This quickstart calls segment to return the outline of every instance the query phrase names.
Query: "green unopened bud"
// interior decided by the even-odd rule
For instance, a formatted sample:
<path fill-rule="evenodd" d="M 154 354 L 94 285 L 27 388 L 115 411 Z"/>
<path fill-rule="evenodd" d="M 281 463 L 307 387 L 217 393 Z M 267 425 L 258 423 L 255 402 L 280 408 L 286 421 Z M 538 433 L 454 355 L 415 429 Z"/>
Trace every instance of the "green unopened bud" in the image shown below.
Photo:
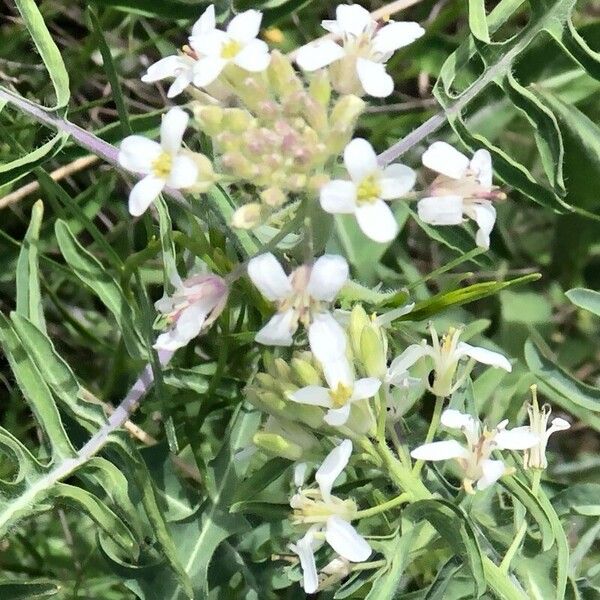
<path fill-rule="evenodd" d="M 303 85 L 295 71 L 289 59 L 281 53 L 274 50 L 271 54 L 271 59 L 268 70 L 268 75 L 271 85 L 278 96 L 283 98 L 290 94 L 303 90 Z"/>
<path fill-rule="evenodd" d="M 257 226 L 262 221 L 262 206 L 258 203 L 249 203 L 237 209 L 232 217 L 232 226 L 241 229 L 251 229 Z"/>
<path fill-rule="evenodd" d="M 329 73 L 327 69 L 322 69 L 313 75 L 310 82 L 309 89 L 309 93 L 312 98 L 322 106 L 325 107 L 329 105 L 331 94 L 331 85 L 329 77 Z"/>
<path fill-rule="evenodd" d="M 306 361 L 299 358 L 293 358 L 291 362 L 291 366 L 295 379 L 299 386 L 320 385 L 322 382 L 318 371 L 313 365 Z"/>
<path fill-rule="evenodd" d="M 386 348 L 383 340 L 378 331 L 378 326 L 373 324 L 363 328 L 360 340 L 360 352 L 358 355 L 364 367 L 366 374 L 371 377 L 381 378 L 385 376 L 387 369 L 387 363 Z"/>
<path fill-rule="evenodd" d="M 280 435 L 275 433 L 261 432 L 256 432 L 253 437 L 254 444 L 266 452 L 275 456 L 282 456 L 292 461 L 296 461 L 300 460 L 303 454 L 303 450 L 301 446 L 284 438 Z"/>
<path fill-rule="evenodd" d="M 274 391 L 277 387 L 277 383 L 275 377 L 268 373 L 259 372 L 255 376 L 255 381 L 257 385 L 261 388 L 266 390 L 270 390 Z"/>
<path fill-rule="evenodd" d="M 214 173 L 212 162 L 206 156 L 200 153 L 190 152 L 186 152 L 186 155 L 192 159 L 196 165 L 198 170 L 198 174 L 197 181 L 188 189 L 192 192 L 203 193 L 209 190 L 220 177 Z"/>
<path fill-rule="evenodd" d="M 276 418 L 271 416 L 267 421 L 264 430 L 265 432 L 278 434 L 289 441 L 299 445 L 305 452 L 319 445 L 318 439 L 302 425 L 296 423 L 284 418 Z"/>
<path fill-rule="evenodd" d="M 275 368 L 278 374 L 279 379 L 279 383 L 290 380 L 292 376 L 292 372 L 291 368 L 286 361 L 281 358 L 276 358 L 274 361 Z"/>
<path fill-rule="evenodd" d="M 361 304 L 356 304 L 353 308 L 351 312 L 349 324 L 349 338 L 354 356 L 360 357 L 360 345 L 363 328 L 369 326 L 371 322 L 366 312 Z"/>
<path fill-rule="evenodd" d="M 243 133 L 250 129 L 254 121 L 253 117 L 248 111 L 238 108 L 232 108 L 224 110 L 223 122 L 223 126 L 235 133 Z"/>
<path fill-rule="evenodd" d="M 210 136 L 216 135 L 218 133 L 222 130 L 223 117 L 224 111 L 220 106 L 203 106 L 196 103 L 193 108 L 195 119 L 201 130 Z"/>
<path fill-rule="evenodd" d="M 346 131 L 354 128 L 357 120 L 364 110 L 366 103 L 356 95 L 345 95 L 339 99 L 333 108 L 331 115 L 331 123 L 333 128 L 342 131 Z"/>

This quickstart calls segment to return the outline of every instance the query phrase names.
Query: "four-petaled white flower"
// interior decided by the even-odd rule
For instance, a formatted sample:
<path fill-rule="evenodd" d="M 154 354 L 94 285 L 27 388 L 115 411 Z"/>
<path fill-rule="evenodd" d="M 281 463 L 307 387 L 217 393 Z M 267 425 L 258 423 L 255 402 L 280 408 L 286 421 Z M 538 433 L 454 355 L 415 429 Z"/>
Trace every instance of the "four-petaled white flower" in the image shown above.
<path fill-rule="evenodd" d="M 318 488 L 302 488 L 306 468 L 306 464 L 302 463 L 296 467 L 294 480 L 298 490 L 290 500 L 290 505 L 293 509 L 292 521 L 295 525 L 306 524 L 311 526 L 300 540 L 289 547 L 298 555 L 303 573 L 303 586 L 306 593 L 313 593 L 317 590 L 319 582 L 314 553 L 325 541 L 342 557 L 351 562 L 365 562 L 371 554 L 372 550 L 368 543 L 354 528 L 350 523 L 355 517 L 357 510 L 356 505 L 352 499 L 342 500 L 331 494 L 333 485 L 348 463 L 352 450 L 352 441 L 346 439 L 331 451 L 324 460 L 315 475 Z"/>
<path fill-rule="evenodd" d="M 217 30 L 214 15 L 214 9 L 211 5 L 203 16 L 212 11 L 202 24 L 193 32 L 190 38 L 190 44 L 197 55 L 198 60 L 194 66 L 193 84 L 199 87 L 205 87 L 217 79 L 225 67 L 229 64 L 234 64 L 246 71 L 253 72 L 262 72 L 269 66 L 270 56 L 267 44 L 263 40 L 257 39 L 263 14 L 255 9 L 248 10 L 237 15 L 230 21 L 226 31 Z"/>
<path fill-rule="evenodd" d="M 434 142 L 422 156 L 423 165 L 439 174 L 428 189 L 428 196 L 418 201 L 418 213 L 421 220 L 432 225 L 455 225 L 463 222 L 463 215 L 474 220 L 479 228 L 476 235 L 476 244 L 485 249 L 489 248 L 491 232 L 496 221 L 496 211 L 492 201 L 505 199 L 505 194 L 492 185 L 492 163 L 490 153 L 483 149 L 476 151 L 471 160 L 446 142 Z"/>
<path fill-rule="evenodd" d="M 398 199 L 405 195 L 413 188 L 416 178 L 414 171 L 405 165 L 393 164 L 383 169 L 378 166 L 376 154 L 369 142 L 361 138 L 355 138 L 347 145 L 344 152 L 344 164 L 352 180 L 333 180 L 323 186 L 320 192 L 320 202 L 323 209 L 330 213 L 354 213 L 361 229 L 370 239 L 383 243 L 391 241 L 398 234 L 398 225 L 392 212 L 384 200 Z"/>
<path fill-rule="evenodd" d="M 442 413 L 441 422 L 445 427 L 462 430 L 467 442 L 466 447 L 454 440 L 432 442 L 415 448 L 411 453 L 412 457 L 419 460 L 436 461 L 452 459 L 456 460 L 462 472 L 464 490 L 474 494 L 473 485 L 476 481 L 477 490 L 483 490 L 491 485 L 504 475 L 511 472 L 501 460 L 490 458 L 492 452 L 497 449 L 525 450 L 539 443 L 539 438 L 524 427 L 507 430 L 508 419 L 503 421 L 490 431 L 476 418 L 449 408 Z"/>
<path fill-rule="evenodd" d="M 349 270 L 346 260 L 340 256 L 332 255 L 323 255 L 311 265 L 303 265 L 295 269 L 288 277 L 275 257 L 269 252 L 249 260 L 248 269 L 249 277 L 265 298 L 277 304 L 277 312 L 257 334 L 256 341 L 262 344 L 288 346 L 292 344 L 292 336 L 301 322 L 308 329 L 309 341 L 312 352 L 319 361 L 335 358 L 345 354 L 347 342 L 346 334 L 328 310 L 328 306 L 348 280 Z"/>
<path fill-rule="evenodd" d="M 342 38 L 343 46 L 330 39 L 315 42 L 300 48 L 295 59 L 302 70 L 313 71 L 331 65 L 332 81 L 338 92 L 345 94 L 366 94 L 376 97 L 387 97 L 393 92 L 394 81 L 386 71 L 385 64 L 396 50 L 410 44 L 423 35 L 426 31 L 416 22 L 390 22 L 380 28 L 366 9 L 356 5 L 339 5 L 336 10 L 336 20 L 326 20 L 321 23 L 325 29 Z"/>
<path fill-rule="evenodd" d="M 538 443 L 524 452 L 524 467 L 527 469 L 545 469 L 548 465 L 546 457 L 546 449 L 549 438 L 554 432 L 568 430 L 571 426 L 568 421 L 559 417 L 553 419 L 548 429 L 548 422 L 552 411 L 550 405 L 545 404 L 540 408 L 537 399 L 537 393 L 534 385 L 532 388 L 533 398 L 533 402 L 527 405 L 530 424 L 520 429 L 532 432 L 538 437 Z"/>
<path fill-rule="evenodd" d="M 172 279 L 175 290 L 172 296 L 165 296 L 155 303 L 155 308 L 166 317 L 169 328 L 157 338 L 154 348 L 173 351 L 184 346 L 199 334 L 201 330 L 208 328 L 217 318 L 221 313 L 226 305 L 229 289 L 225 280 L 214 274 L 195 275 L 183 281 L 176 273 Z"/>
<path fill-rule="evenodd" d="M 329 409 L 324 419 L 329 425 L 336 426 L 344 425 L 349 417 L 352 403 L 373 397 L 380 388 L 381 382 L 378 378 L 371 377 L 355 380 L 350 363 L 344 355 L 337 358 L 324 361 L 323 370 L 328 387 L 312 385 L 301 388 L 294 392 L 290 393 L 290 398 L 294 401 L 299 403 L 324 407 Z"/>
<path fill-rule="evenodd" d="M 189 120 L 189 115 L 180 108 L 174 107 L 164 116 L 161 124 L 160 143 L 138 135 L 129 136 L 122 141 L 118 157 L 119 165 L 132 172 L 145 175 L 132 189 L 129 196 L 129 212 L 134 216 L 141 215 L 166 186 L 176 189 L 188 188 L 196 183 L 199 173 L 198 167 L 194 160 L 181 151 L 182 139 Z"/>
<path fill-rule="evenodd" d="M 423 340 L 421 344 L 413 344 L 407 347 L 404 352 L 393 360 L 388 371 L 387 378 L 390 383 L 401 381 L 408 376 L 408 369 L 420 359 L 426 357 L 430 357 L 434 374 L 434 381 L 432 385 L 425 381 L 426 387 L 435 395 L 441 397 L 450 396 L 464 381 L 471 369 L 468 365 L 460 375 L 454 380 L 460 359 L 467 357 L 477 362 L 488 365 L 501 368 L 509 372 L 513 369 L 506 357 L 499 353 L 458 341 L 463 330 L 452 328 L 439 340 L 437 332 L 434 326 L 430 323 L 429 327 L 432 339 L 431 346 Z"/>

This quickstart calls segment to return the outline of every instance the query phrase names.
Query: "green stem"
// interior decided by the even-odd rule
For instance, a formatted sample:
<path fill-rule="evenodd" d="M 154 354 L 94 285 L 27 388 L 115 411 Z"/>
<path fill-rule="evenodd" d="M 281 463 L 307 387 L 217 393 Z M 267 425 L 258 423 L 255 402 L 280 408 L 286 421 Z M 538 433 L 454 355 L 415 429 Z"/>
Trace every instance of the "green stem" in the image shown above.
<path fill-rule="evenodd" d="M 352 565 L 350 570 L 353 572 L 366 570 L 377 569 L 386 566 L 388 563 L 388 561 L 384 559 L 381 560 L 361 563 L 356 564 Z"/>
<path fill-rule="evenodd" d="M 445 399 L 444 397 L 438 396 L 436 399 L 433 414 L 425 440 L 424 444 L 428 444 L 432 442 L 439 426 L 441 420 L 441 416 Z M 419 475 L 425 462 L 421 460 L 417 460 L 412 471 L 415 475 Z"/>
<path fill-rule="evenodd" d="M 408 494 L 403 493 L 398 496 L 388 501 L 376 506 L 366 509 L 357 511 L 355 518 L 358 519 L 370 517 L 381 513 L 391 509 L 401 504 L 408 502 Z"/>

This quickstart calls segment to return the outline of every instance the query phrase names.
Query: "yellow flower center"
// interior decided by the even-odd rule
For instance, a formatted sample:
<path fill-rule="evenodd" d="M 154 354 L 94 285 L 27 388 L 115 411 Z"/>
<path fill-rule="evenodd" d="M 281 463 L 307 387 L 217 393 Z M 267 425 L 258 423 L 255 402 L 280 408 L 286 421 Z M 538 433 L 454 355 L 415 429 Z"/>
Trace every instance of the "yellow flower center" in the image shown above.
<path fill-rule="evenodd" d="M 168 177 L 171 171 L 172 167 L 172 157 L 168 152 L 163 152 L 152 162 L 152 171 L 154 175 L 158 178 L 164 179 Z"/>
<path fill-rule="evenodd" d="M 335 390 L 330 390 L 329 395 L 332 403 L 332 407 L 337 409 L 345 406 L 350 399 L 352 395 L 352 388 L 340 382 L 337 386 Z"/>
<path fill-rule="evenodd" d="M 221 50 L 221 57 L 224 59 L 232 59 L 238 54 L 241 49 L 241 44 L 235 40 L 230 40 L 224 44 Z"/>
<path fill-rule="evenodd" d="M 369 175 L 361 181 L 357 188 L 357 201 L 360 203 L 373 203 L 381 197 L 381 188 L 378 179 L 375 175 Z"/>

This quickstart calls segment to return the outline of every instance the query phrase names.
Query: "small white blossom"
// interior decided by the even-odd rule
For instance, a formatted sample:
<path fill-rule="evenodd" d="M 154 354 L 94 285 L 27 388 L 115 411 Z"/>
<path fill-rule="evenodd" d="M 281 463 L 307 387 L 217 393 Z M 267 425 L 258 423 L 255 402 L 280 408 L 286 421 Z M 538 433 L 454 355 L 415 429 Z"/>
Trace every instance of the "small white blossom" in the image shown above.
<path fill-rule="evenodd" d="M 237 15 L 231 20 L 225 31 L 217 29 L 214 17 L 214 10 L 211 5 L 207 11 L 212 10 L 212 16 L 193 32 L 190 38 L 190 44 L 198 56 L 194 69 L 193 82 L 195 86 L 206 87 L 217 79 L 225 67 L 229 64 L 234 64 L 246 71 L 253 72 L 260 72 L 265 70 L 270 62 L 270 56 L 267 44 L 263 40 L 257 39 L 263 14 L 256 10 L 248 10 Z"/>
<path fill-rule="evenodd" d="M 489 248 L 491 232 L 495 223 L 497 213 L 491 201 L 505 199 L 505 194 L 492 185 L 492 163 L 489 151 L 482 149 L 477 151 L 470 160 L 463 154 L 445 142 L 434 142 L 422 156 L 423 165 L 439 174 L 428 189 L 429 195 L 418 202 L 418 212 L 420 220 L 433 225 L 454 225 L 463 223 L 463 215 L 475 221 L 479 228 L 476 235 L 476 244 L 485 249 Z"/>
<path fill-rule="evenodd" d="M 132 189 L 129 196 L 129 212 L 134 216 L 141 216 L 166 186 L 176 189 L 190 188 L 197 180 L 200 171 L 195 161 L 181 150 L 183 136 L 189 120 L 189 115 L 180 108 L 174 107 L 164 116 L 161 125 L 160 144 L 139 135 L 133 135 L 126 138 L 121 143 L 118 157 L 119 165 L 132 172 L 145 175 Z"/>
<path fill-rule="evenodd" d="M 373 397 L 380 388 L 381 383 L 379 379 L 372 377 L 355 380 L 352 372 L 352 368 L 348 360 L 344 355 L 333 360 L 329 359 L 323 363 L 323 368 L 328 387 L 312 385 L 301 388 L 289 395 L 292 400 L 299 403 L 324 407 L 329 409 L 324 419 L 329 425 L 336 426 L 344 425 L 349 418 L 352 403 Z"/>
<path fill-rule="evenodd" d="M 324 20 L 321 25 L 328 31 L 342 38 L 342 46 L 330 39 L 314 42 L 303 47 L 298 51 L 296 60 L 299 66 L 306 71 L 313 71 L 332 65 L 331 71 L 333 84 L 339 92 L 345 94 L 353 93 L 366 94 L 376 97 L 386 97 L 392 93 L 394 85 L 393 80 L 386 71 L 385 64 L 396 50 L 410 44 L 423 35 L 425 31 L 419 24 L 412 22 L 397 22 L 391 21 L 381 27 L 372 18 L 368 11 L 358 5 L 339 5 L 336 10 L 336 20 Z"/>
<path fill-rule="evenodd" d="M 378 242 L 384 243 L 393 240 L 398 232 L 398 225 L 392 212 L 384 200 L 398 199 L 405 195 L 413 188 L 416 178 L 414 171 L 405 165 L 393 164 L 383 169 L 378 166 L 376 154 L 369 142 L 361 138 L 355 138 L 347 145 L 344 152 L 344 163 L 351 180 L 333 180 L 323 186 L 320 192 L 320 202 L 323 209 L 327 212 L 336 214 L 351 213 L 355 214 L 359 226 L 368 237 Z"/>
<path fill-rule="evenodd" d="M 262 344 L 288 346 L 292 344 L 292 337 L 301 322 L 307 328 L 311 349 L 316 358 L 322 362 L 345 354 L 347 342 L 346 334 L 328 310 L 328 306 L 335 298 L 348 279 L 349 271 L 347 261 L 340 256 L 330 255 L 321 256 L 311 265 L 303 265 L 295 269 L 288 277 L 275 257 L 268 253 L 251 259 L 248 265 L 249 277 L 265 298 L 277 304 L 277 312 L 256 336 L 256 341 Z"/>
<path fill-rule="evenodd" d="M 157 339 L 154 348 L 173 351 L 184 346 L 199 334 L 201 330 L 210 326 L 222 312 L 226 304 L 229 290 L 226 282 L 220 277 L 213 274 L 191 276 L 183 282 L 178 275 L 172 279 L 176 289 L 172 296 L 166 296 L 155 302 L 155 308 L 165 316 L 169 326 L 168 330 L 160 335 Z"/>
<path fill-rule="evenodd" d="M 405 351 L 393 360 L 388 371 L 387 378 L 388 382 L 397 385 L 408 377 L 408 369 L 419 360 L 425 357 L 430 357 L 434 374 L 434 380 L 433 385 L 426 384 L 428 388 L 434 395 L 442 397 L 450 396 L 463 382 L 470 370 L 468 366 L 455 381 L 455 377 L 460 360 L 465 357 L 484 364 L 501 368 L 509 372 L 513 369 L 506 357 L 499 353 L 459 341 L 461 329 L 452 328 L 443 336 L 440 342 L 434 326 L 430 324 L 432 342 L 430 346 L 424 341 L 420 344 L 413 344 L 407 347 Z"/>
<path fill-rule="evenodd" d="M 433 442 L 419 446 L 410 453 L 412 457 L 419 460 L 436 461 L 452 459 L 456 460 L 462 472 L 464 490 L 474 494 L 473 485 L 476 481 L 477 490 L 485 489 L 510 472 L 502 460 L 490 458 L 492 452 L 497 449 L 525 450 L 534 446 L 539 440 L 538 436 L 533 434 L 525 427 L 520 427 L 510 430 L 505 429 L 509 420 L 502 421 L 496 428 L 489 430 L 476 418 L 449 408 L 442 413 L 441 422 L 445 427 L 461 430 L 466 439 L 466 447 L 455 440 Z"/>
<path fill-rule="evenodd" d="M 342 500 L 331 494 L 334 482 L 347 465 L 352 451 L 352 441 L 345 439 L 329 453 L 315 474 L 317 488 L 303 488 L 302 485 L 307 466 L 297 465 L 295 472 L 295 484 L 299 488 L 290 501 L 290 505 L 293 509 L 292 522 L 297 525 L 306 524 L 311 525 L 306 534 L 295 544 L 290 545 L 291 550 L 298 555 L 303 573 L 303 586 L 306 593 L 313 593 L 317 591 L 319 582 L 314 553 L 325 540 L 339 556 L 351 562 L 365 562 L 373 551 L 368 543 L 354 528 L 350 523 L 357 513 L 357 507 L 352 499 Z"/>

